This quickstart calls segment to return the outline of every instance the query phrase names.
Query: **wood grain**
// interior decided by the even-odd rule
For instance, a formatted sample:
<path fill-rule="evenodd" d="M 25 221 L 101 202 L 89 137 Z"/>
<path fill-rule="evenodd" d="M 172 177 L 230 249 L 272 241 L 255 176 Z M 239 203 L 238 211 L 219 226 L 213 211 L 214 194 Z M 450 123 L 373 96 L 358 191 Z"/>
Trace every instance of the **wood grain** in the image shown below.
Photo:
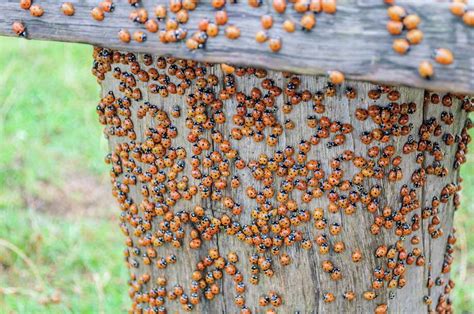
<path fill-rule="evenodd" d="M 363 299 L 361 293 L 370 289 L 373 278 L 372 271 L 377 266 L 385 267 L 386 258 L 376 259 L 373 253 L 380 244 L 394 245 L 399 238 L 389 228 L 376 237 L 368 232 L 375 216 L 357 204 L 357 213 L 351 215 L 327 212 L 328 200 L 324 197 L 299 206 L 312 210 L 317 207 L 324 208 L 328 223 L 339 222 L 344 228 L 343 234 L 329 237 L 331 245 L 338 240 L 343 240 L 347 250 L 339 255 L 332 251 L 326 255 L 318 254 L 317 247 L 307 251 L 295 246 L 285 248 L 285 252 L 291 255 L 293 263 L 285 268 L 274 261 L 275 276 L 269 278 L 261 274 L 259 285 L 247 284 L 246 303 L 254 313 L 263 313 L 263 308 L 258 306 L 258 297 L 270 290 L 276 290 L 284 299 L 283 305 L 277 309 L 279 313 L 372 313 L 377 304 L 388 303 L 390 313 L 426 313 L 426 306 L 423 302 L 424 296 L 431 296 L 435 305 L 438 298 L 443 292 L 443 286 L 425 287 L 428 277 L 435 279 L 440 276 L 446 282 L 450 275 L 441 273 L 447 238 L 452 228 L 454 209 L 452 202 L 443 204 L 439 214 L 445 234 L 437 239 L 432 239 L 428 230 L 428 221 L 422 224 L 422 228 L 412 233 L 422 239 L 422 253 L 427 259 L 424 267 L 410 266 L 406 272 L 407 285 L 402 289 L 382 289 L 377 291 L 378 297 L 372 303 Z M 354 125 L 354 131 L 348 135 L 344 145 L 332 149 L 314 148 L 308 153 L 308 160 L 319 160 L 326 173 L 330 171 L 329 161 L 348 149 L 366 157 L 367 146 L 360 141 L 359 134 L 378 126 L 369 119 L 363 122 L 355 119 L 355 108 L 366 108 L 372 104 L 383 106 L 390 102 L 384 94 L 379 100 L 371 100 L 365 95 L 377 86 L 370 83 L 348 81 L 337 90 L 335 97 L 327 97 L 324 102 L 326 109 L 324 115 L 333 120 Z M 159 249 L 158 255 L 176 254 L 179 262 L 163 270 L 143 265 L 131 271 L 138 275 L 148 272 L 152 274 L 152 279 L 145 289 L 150 289 L 158 276 L 167 276 L 171 288 L 177 282 L 187 289 L 194 266 L 199 259 L 206 256 L 208 248 L 217 246 L 224 257 L 230 251 L 238 252 L 240 260 L 237 264 L 247 283 L 251 266 L 247 258 L 256 250 L 247 244 L 221 232 L 216 239 L 206 243 L 198 250 L 192 250 L 185 246 L 180 250 L 167 245 Z M 232 140 L 232 146 L 238 150 L 242 159 L 247 160 L 257 159 L 261 153 L 269 154 L 288 145 L 296 147 L 301 139 L 308 139 L 314 131 L 303 124 L 307 116 L 315 114 L 310 103 L 301 103 L 289 114 L 283 114 L 280 109 L 277 117 L 280 122 L 289 119 L 298 122 L 295 130 L 285 130 L 276 147 L 270 147 L 263 142 L 257 144 L 248 138 L 240 141 Z M 464 124 L 466 113 L 460 109 L 461 103 L 457 98 L 453 106 L 449 108 L 424 102 L 425 90 L 416 88 L 399 87 L 400 103 L 416 102 L 417 108 L 410 118 L 413 128 L 410 135 L 417 139 L 419 126 L 430 117 L 438 118 L 443 110 L 454 114 L 454 122 L 451 126 L 443 125 L 443 132 L 459 133 Z M 398 209 L 400 205 L 399 190 L 405 184 L 410 184 L 411 173 L 420 167 L 415 161 L 416 152 L 405 156 L 400 152 L 408 137 L 392 137 L 388 144 L 395 145 L 397 153 L 403 156 L 402 168 L 405 178 L 395 183 L 384 180 L 369 179 L 362 187 L 367 190 L 374 184 L 381 185 L 383 192 L 379 205 Z M 138 86 L 143 92 L 143 99 L 132 104 L 132 118 L 139 141 L 143 141 L 145 130 L 156 125 L 152 118 L 137 119 L 136 112 L 140 105 L 149 102 L 168 112 L 174 106 L 185 108 L 185 96 L 170 95 L 167 99 L 148 92 L 147 83 L 138 82 Z M 234 303 L 234 283 L 231 277 L 225 275 L 221 287 L 222 293 L 212 301 L 203 300 L 195 309 L 196 313 L 238 313 L 239 309 Z M 241 224 L 250 223 L 250 210 L 257 204 L 245 196 L 245 187 L 252 186 L 262 188 L 261 183 L 254 179 L 249 169 L 237 170 L 232 163 L 231 174 L 238 174 L 243 184 L 239 189 L 227 188 L 224 193 L 243 205 L 244 211 L 239 218 Z M 439 196 L 440 191 L 446 184 L 458 181 L 458 171 L 452 171 L 443 178 L 428 176 L 427 186 L 417 190 L 422 207 L 406 217 L 408 222 L 414 213 L 421 214 L 421 209 L 431 204 L 432 196 Z M 219 216 L 223 206 L 217 202 L 195 198 L 192 202 L 179 201 L 177 208 L 191 209 L 196 203 L 204 207 L 208 216 Z M 185 125 L 186 113 L 179 118 L 174 118 L 173 123 L 179 131 L 177 138 L 173 140 L 173 147 L 183 146 L 189 153 L 193 146 L 186 139 Z M 319 76 L 301 75 L 301 90 L 321 91 L 327 84 L 326 78 Z M 225 138 L 230 138 L 231 122 L 238 103 L 232 99 L 224 102 L 224 112 L 228 122 L 218 128 Z M 344 277 L 338 281 L 331 280 L 328 274 L 321 270 L 322 260 L 330 260 L 343 271 Z M 260 85 L 261 80 L 253 77 L 236 77 L 238 90 L 248 94 L 252 88 Z M 106 96 L 112 90 L 116 96 L 121 95 L 117 82 L 109 72 L 102 83 L 102 96 Z M 454 160 L 455 146 L 447 146 L 441 143 L 441 148 L 445 154 L 442 164 L 451 169 Z M 288 81 L 279 71 L 269 71 L 268 77 L 273 79 L 277 86 L 285 86 Z M 321 232 L 315 229 L 311 221 L 298 229 L 311 239 Z M 207 74 L 216 74 L 220 79 L 221 85 L 214 89 L 217 94 L 222 86 L 224 75 L 219 66 L 208 65 Z M 351 260 L 351 252 L 356 248 L 360 249 L 364 257 L 363 262 L 354 264 Z M 358 91 L 358 97 L 350 101 L 343 95 L 346 87 L 351 87 Z M 342 298 L 342 293 L 347 290 L 357 291 L 357 300 L 349 302 Z M 344 166 L 345 177 L 351 178 L 359 170 L 350 163 Z M 337 295 L 334 303 L 323 303 L 322 294 L 329 291 Z M 179 304 L 167 301 L 166 305 L 170 313 L 181 312 Z M 138 187 L 131 187 L 131 197 L 137 202 L 142 200 Z M 124 140 L 113 136 L 109 140 L 111 151 Z M 277 98 L 276 107 L 281 108 L 288 100 L 284 94 Z M 190 168 L 186 167 L 183 174 L 191 178 L 190 184 L 199 184 L 190 175 Z M 405 241 L 407 252 L 413 247 L 407 237 Z M 123 71 L 129 71 L 128 65 L 116 64 Z M 210 131 L 203 136 L 212 142 Z M 282 178 L 276 178 L 275 187 L 280 185 Z M 197 88 L 193 81 L 189 94 Z M 301 192 L 297 191 L 293 199 L 299 199 Z M 426 156 L 426 165 L 433 160 Z M 141 63 L 142 70 L 150 68 Z"/>
<path fill-rule="evenodd" d="M 394 38 L 387 33 L 385 26 L 387 20 L 386 7 L 381 0 L 338 0 L 338 12 L 334 15 L 322 14 L 317 15 L 317 26 L 310 32 L 297 31 L 291 34 L 285 33 L 281 26 L 283 20 L 288 18 L 298 22 L 301 17 L 290 9 L 283 15 L 274 14 L 275 24 L 269 35 L 282 37 L 283 47 L 279 53 L 271 53 L 266 44 L 256 44 L 254 37 L 256 32 L 261 29 L 259 16 L 272 11 L 267 0 L 259 9 L 251 9 L 245 1 L 227 5 L 230 23 L 241 28 L 241 38 L 233 41 L 226 38 L 222 29 L 218 37 L 209 39 L 204 49 L 191 52 L 181 43 L 167 45 L 160 43 L 156 34 L 149 34 L 147 42 L 124 44 L 118 40 L 117 33 L 122 27 L 132 31 L 144 28 L 128 19 L 131 8 L 125 0 L 114 1 L 116 8 L 113 13 L 107 13 L 104 21 L 98 22 L 90 18 L 90 10 L 99 4 L 97 0 L 73 0 L 77 13 L 71 17 L 64 16 L 59 9 L 60 3 L 55 0 L 44 0 L 40 2 L 46 13 L 40 18 L 31 17 L 28 11 L 19 9 L 18 0 L 1 0 L 0 5 L 0 35 L 14 36 L 11 26 L 14 21 L 21 21 L 27 26 L 28 38 L 84 43 L 131 51 L 171 55 L 200 61 L 255 66 L 304 74 L 323 74 L 330 70 L 341 70 L 349 79 L 426 88 L 432 90 L 473 94 L 474 90 L 474 29 L 464 25 L 460 19 L 451 15 L 448 8 L 449 0 L 401 0 L 396 2 L 422 18 L 420 29 L 424 32 L 424 41 L 419 45 L 413 47 L 407 56 L 401 56 L 393 52 L 391 45 Z M 435 66 L 436 75 L 431 81 L 418 77 L 417 68 L 421 60 L 430 60 L 433 49 L 439 47 L 449 48 L 454 52 L 456 60 L 451 66 Z M 204 17 L 212 17 L 215 11 L 207 1 L 202 1 L 197 10 L 190 12 L 190 20 L 185 26 L 191 35 L 197 28 L 197 22 Z M 158 1 L 142 0 L 143 6 L 151 10 L 158 3 L 168 3 L 164 0 Z"/>

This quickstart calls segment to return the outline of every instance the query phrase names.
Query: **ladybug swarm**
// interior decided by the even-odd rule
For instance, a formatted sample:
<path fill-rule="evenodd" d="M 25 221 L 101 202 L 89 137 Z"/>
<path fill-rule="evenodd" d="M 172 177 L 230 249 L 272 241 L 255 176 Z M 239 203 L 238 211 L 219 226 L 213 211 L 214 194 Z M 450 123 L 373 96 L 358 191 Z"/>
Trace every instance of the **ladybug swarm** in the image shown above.
<path fill-rule="evenodd" d="M 454 286 L 450 278 L 455 231 L 446 215 L 459 206 L 458 168 L 465 162 L 471 121 L 465 117 L 473 109 L 473 99 L 466 96 L 425 92 L 424 99 L 412 98 L 401 88 L 344 81 L 342 73 L 332 71 L 327 78 L 304 76 L 225 64 L 219 65 L 144 54 L 124 53 L 95 47 L 92 71 L 105 90 L 96 110 L 112 151 L 104 158 L 110 169 L 113 195 L 120 205 L 120 227 L 125 236 L 124 258 L 130 270 L 131 313 L 164 313 L 178 311 L 203 311 L 203 304 L 218 302 L 225 289 L 227 300 L 232 297 L 234 308 L 230 312 L 251 313 L 258 307 L 262 312 L 275 313 L 285 305 L 287 292 L 279 283 L 277 289 L 251 294 L 252 287 L 287 278 L 301 266 L 298 259 L 309 254 L 319 261 L 311 268 L 323 279 L 317 292 L 326 307 L 341 301 L 355 308 L 360 304 L 372 305 L 374 313 L 386 313 L 391 310 L 388 301 L 409 282 L 409 272 L 428 274 L 420 289 L 430 288 L 432 292 L 419 300 L 430 311 L 452 313 L 450 293 Z M 432 260 L 426 242 L 441 243 L 446 253 L 441 260 Z M 354 287 L 353 274 L 370 279 L 363 289 Z M 360 244 L 369 236 L 377 244 L 374 250 Z M 170 8 L 178 12 L 187 1 L 172 1 Z M 276 11 L 285 11 L 285 1 L 274 1 Z M 218 10 L 223 10 L 226 1 L 212 1 Z M 389 200 L 387 189 L 396 192 Z M 343 112 L 335 120 L 333 112 Z M 440 51 L 442 60 L 449 55 Z M 163 19 L 168 10 L 160 10 Z M 266 27 L 272 23 L 265 17 Z M 176 265 L 183 266 L 177 274 Z"/>

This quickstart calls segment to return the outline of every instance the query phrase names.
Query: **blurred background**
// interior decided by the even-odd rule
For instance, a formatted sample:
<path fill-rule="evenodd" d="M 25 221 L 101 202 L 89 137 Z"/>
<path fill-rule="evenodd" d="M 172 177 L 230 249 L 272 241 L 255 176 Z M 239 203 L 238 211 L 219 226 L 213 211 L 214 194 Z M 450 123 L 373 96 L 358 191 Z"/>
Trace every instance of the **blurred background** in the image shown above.
<path fill-rule="evenodd" d="M 118 209 L 111 195 L 107 168 L 103 160 L 108 148 L 94 109 L 99 98 L 99 87 L 90 71 L 92 47 L 83 45 L 0 38 L 0 313 L 113 313 L 126 311 L 129 305 L 126 267 L 122 256 L 124 237 L 118 227 Z M 458 240 L 456 244 L 455 267 L 451 273 L 455 280 L 454 301 L 456 313 L 470 313 L 474 309 L 474 158 L 471 153 L 461 171 L 464 179 L 462 208 L 455 215 Z"/>

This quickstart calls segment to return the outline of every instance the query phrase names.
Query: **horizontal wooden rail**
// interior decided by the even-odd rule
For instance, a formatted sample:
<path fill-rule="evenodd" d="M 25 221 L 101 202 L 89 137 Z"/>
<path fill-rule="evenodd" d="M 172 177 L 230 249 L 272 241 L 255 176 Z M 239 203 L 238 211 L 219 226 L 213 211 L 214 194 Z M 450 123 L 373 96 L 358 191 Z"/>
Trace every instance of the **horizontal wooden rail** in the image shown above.
<path fill-rule="evenodd" d="M 107 14 L 103 21 L 95 21 L 90 14 L 91 10 L 98 5 L 99 0 L 69 0 L 75 5 L 75 15 L 67 16 L 60 12 L 61 1 L 51 0 L 34 1 L 44 7 L 43 17 L 32 17 L 28 10 L 20 9 L 19 0 L 1 0 L 0 5 L 0 35 L 15 36 L 11 25 L 16 21 L 20 21 L 27 27 L 28 38 L 85 43 L 123 50 L 159 54 L 170 54 L 177 57 L 216 63 L 228 63 L 288 71 L 304 74 L 321 74 L 333 69 L 344 72 L 347 78 L 382 83 L 413 86 L 435 90 L 474 94 L 474 28 L 466 26 L 461 19 L 449 13 L 449 1 L 417 0 L 396 1 L 410 12 L 418 14 L 422 21 L 420 27 L 424 34 L 423 43 L 413 46 L 407 55 L 402 56 L 392 50 L 393 37 L 386 30 L 387 17 L 386 8 L 382 0 L 339 0 L 336 14 L 317 14 L 317 26 L 309 32 L 297 31 L 290 34 L 282 30 L 282 22 L 286 19 L 291 19 L 298 23 L 302 15 L 288 9 L 281 15 L 276 13 L 266 0 L 260 8 L 251 8 L 246 1 L 226 5 L 230 24 L 240 27 L 241 35 L 236 41 L 225 38 L 223 26 L 218 37 L 209 39 L 204 49 L 190 51 L 183 42 L 168 44 L 161 43 L 157 34 L 148 33 L 147 40 L 142 43 L 132 41 L 128 44 L 121 42 L 116 34 L 124 27 L 132 32 L 146 28 L 128 19 L 132 8 L 126 0 L 114 0 L 115 10 Z M 434 49 L 440 47 L 449 48 L 454 52 L 455 62 L 449 66 L 435 65 L 435 76 L 430 80 L 425 80 L 418 75 L 417 67 L 422 60 L 430 60 Z M 255 33 L 261 29 L 260 16 L 273 11 L 274 25 L 269 34 L 282 38 L 282 48 L 278 53 L 271 52 L 266 43 L 260 44 L 255 41 Z M 197 9 L 190 12 L 190 20 L 184 26 L 188 31 L 188 37 L 196 31 L 199 20 L 205 17 L 213 18 L 215 11 L 208 1 L 201 1 Z M 141 0 L 141 4 L 153 15 L 153 7 L 160 3 L 167 4 L 166 0 L 156 1 Z"/>

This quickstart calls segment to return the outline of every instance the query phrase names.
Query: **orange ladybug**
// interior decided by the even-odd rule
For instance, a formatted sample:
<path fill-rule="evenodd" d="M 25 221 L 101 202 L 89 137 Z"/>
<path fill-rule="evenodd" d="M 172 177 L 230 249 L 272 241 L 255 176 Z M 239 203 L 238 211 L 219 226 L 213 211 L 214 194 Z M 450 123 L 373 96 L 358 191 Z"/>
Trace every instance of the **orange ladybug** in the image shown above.
<path fill-rule="evenodd" d="M 268 36 L 267 32 L 263 31 L 258 31 L 255 36 L 255 40 L 259 43 L 262 43 L 268 40 Z"/>
<path fill-rule="evenodd" d="M 464 15 L 466 11 L 466 4 L 462 2 L 458 1 L 452 1 L 449 6 L 450 10 L 453 15 L 460 16 L 460 17 Z"/>
<path fill-rule="evenodd" d="M 269 43 L 269 48 L 274 52 L 278 52 L 281 48 L 282 45 L 281 40 L 280 38 L 270 38 Z"/>
<path fill-rule="evenodd" d="M 402 33 L 403 29 L 404 26 L 402 22 L 398 21 L 389 20 L 386 25 L 387 31 L 392 35 L 398 35 Z"/>
<path fill-rule="evenodd" d="M 105 17 L 104 12 L 101 8 L 97 7 L 95 7 L 95 8 L 91 10 L 91 14 L 92 18 L 98 21 L 103 21 Z"/>
<path fill-rule="evenodd" d="M 345 79 L 344 75 L 342 72 L 336 71 L 329 71 L 328 73 L 330 82 L 333 84 L 338 85 L 343 83 Z"/>
<path fill-rule="evenodd" d="M 133 39 L 138 42 L 141 43 L 145 41 L 146 41 L 147 36 L 141 31 L 135 31 L 133 34 Z"/>
<path fill-rule="evenodd" d="M 433 66 L 430 62 L 426 61 L 422 61 L 419 65 L 418 70 L 420 76 L 426 79 L 430 79 L 434 74 L 434 70 Z"/>
<path fill-rule="evenodd" d="M 273 0 L 273 7 L 275 10 L 277 12 L 281 14 L 285 12 L 287 3 L 286 4 L 286 0 Z"/>
<path fill-rule="evenodd" d="M 434 57 L 435 61 L 441 64 L 446 65 L 452 64 L 452 63 L 454 59 L 453 53 L 448 49 L 444 48 L 439 48 L 434 51 Z"/>
<path fill-rule="evenodd" d="M 409 51 L 410 47 L 410 44 L 406 39 L 400 38 L 393 40 L 392 48 L 394 51 L 400 54 L 405 54 Z"/>
<path fill-rule="evenodd" d="M 295 23 L 290 20 L 285 20 L 283 23 L 283 28 L 286 32 L 293 33 L 296 29 Z"/>
<path fill-rule="evenodd" d="M 335 13 L 337 9 L 336 0 L 321 0 L 322 11 L 326 13 L 333 14 Z"/>
<path fill-rule="evenodd" d="M 303 29 L 303 30 L 308 31 L 310 31 L 316 24 L 316 20 L 314 15 L 311 11 L 311 13 L 307 13 L 302 17 L 300 22 Z"/>
<path fill-rule="evenodd" d="M 232 40 L 234 40 L 240 37 L 240 29 L 235 26 L 231 25 L 225 29 L 225 31 L 226 37 Z"/>
<path fill-rule="evenodd" d="M 70 2 L 64 2 L 61 6 L 61 11 L 64 15 L 69 16 L 70 16 L 74 15 L 75 11 L 74 5 Z"/>
<path fill-rule="evenodd" d="M 474 27 L 474 10 L 470 10 L 465 13 L 464 12 L 463 18 L 463 22 L 467 25 L 471 27 Z"/>
<path fill-rule="evenodd" d="M 31 15 L 35 17 L 40 17 L 44 14 L 44 10 L 40 5 L 36 4 L 34 5 L 32 5 L 29 9 Z"/>
<path fill-rule="evenodd" d="M 121 29 L 118 34 L 119 39 L 123 42 L 125 43 L 129 43 L 131 40 L 131 36 L 129 31 L 125 29 Z"/>
<path fill-rule="evenodd" d="M 151 19 L 150 19 L 145 22 L 145 27 L 147 30 L 148 31 L 152 33 L 156 33 L 159 29 L 159 25 L 158 24 L 155 20 Z"/>
<path fill-rule="evenodd" d="M 26 28 L 23 24 L 23 23 L 17 21 L 12 24 L 12 29 L 14 33 L 18 36 L 22 37 L 26 37 Z"/>
<path fill-rule="evenodd" d="M 32 3 L 32 0 L 21 0 L 20 3 L 20 8 L 25 9 L 23 10 L 27 10 L 31 7 Z"/>

